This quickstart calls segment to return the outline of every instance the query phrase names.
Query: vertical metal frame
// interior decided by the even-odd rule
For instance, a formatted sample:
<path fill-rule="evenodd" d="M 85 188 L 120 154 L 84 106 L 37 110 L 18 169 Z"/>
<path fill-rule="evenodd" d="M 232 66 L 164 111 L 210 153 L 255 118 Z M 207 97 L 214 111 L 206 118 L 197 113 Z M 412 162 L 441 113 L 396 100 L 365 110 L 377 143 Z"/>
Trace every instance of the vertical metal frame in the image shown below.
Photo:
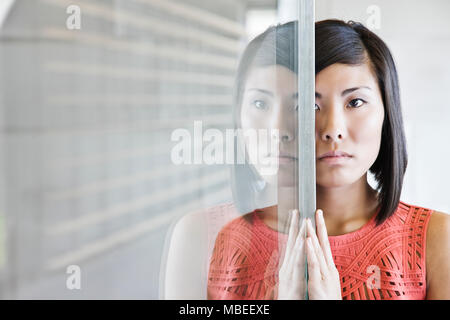
<path fill-rule="evenodd" d="M 315 66 L 314 9 L 314 0 L 299 0 L 299 6 L 298 59 L 299 70 L 298 73 L 298 103 L 299 107 L 298 126 L 299 137 L 298 142 L 299 162 L 298 160 L 299 186 L 299 209 L 302 217 L 314 217 L 314 213 L 316 208 L 316 188 L 315 147 Z"/>
<path fill-rule="evenodd" d="M 302 220 L 306 218 L 311 218 L 311 222 L 315 222 L 314 215 L 316 208 L 316 187 L 315 146 L 315 43 L 315 34 L 314 30 L 315 14 L 315 0 L 299 0 L 298 45 L 298 104 L 299 108 L 298 119 L 298 151 L 299 155 L 298 168 L 298 193 L 299 209 Z M 305 299 L 309 298 L 306 285 Z M 305 279 L 307 279 L 307 267 L 305 267 Z"/>

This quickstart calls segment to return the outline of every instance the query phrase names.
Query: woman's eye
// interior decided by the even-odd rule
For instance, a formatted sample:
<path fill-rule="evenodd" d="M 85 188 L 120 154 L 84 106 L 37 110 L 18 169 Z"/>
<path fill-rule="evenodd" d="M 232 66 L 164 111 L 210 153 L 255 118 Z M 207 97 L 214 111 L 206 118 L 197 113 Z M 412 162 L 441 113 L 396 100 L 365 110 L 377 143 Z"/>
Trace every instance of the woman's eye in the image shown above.
<path fill-rule="evenodd" d="M 263 110 L 267 109 L 267 105 L 264 101 L 260 100 L 254 100 L 252 104 L 258 109 Z"/>
<path fill-rule="evenodd" d="M 320 106 L 319 108 L 318 104 L 315 104 L 315 110 L 320 110 Z"/>
<path fill-rule="evenodd" d="M 353 108 L 357 108 L 362 106 L 365 102 L 364 100 L 357 98 L 359 99 L 355 99 L 351 100 L 349 104 L 348 105 Z"/>

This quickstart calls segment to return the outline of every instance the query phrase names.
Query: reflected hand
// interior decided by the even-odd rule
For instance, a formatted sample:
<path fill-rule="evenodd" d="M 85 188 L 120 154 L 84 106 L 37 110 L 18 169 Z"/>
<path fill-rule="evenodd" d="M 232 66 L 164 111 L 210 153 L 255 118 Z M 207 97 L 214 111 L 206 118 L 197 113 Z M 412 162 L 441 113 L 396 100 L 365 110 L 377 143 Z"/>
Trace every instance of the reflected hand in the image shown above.
<path fill-rule="evenodd" d="M 279 300 L 305 300 L 305 294 L 306 283 L 305 279 L 305 260 L 306 256 L 305 251 L 305 242 L 304 238 L 305 224 L 303 219 L 301 226 L 299 228 L 299 213 L 297 209 L 292 211 L 290 224 L 288 238 L 282 265 L 281 266 L 279 272 L 278 297 Z"/>
<path fill-rule="evenodd" d="M 342 300 L 339 274 L 333 260 L 322 210 L 318 209 L 316 213 L 317 236 L 309 218 L 306 223 L 307 235 L 306 244 L 307 264 L 309 277 L 308 282 L 308 291 L 309 299 L 314 300 Z"/>

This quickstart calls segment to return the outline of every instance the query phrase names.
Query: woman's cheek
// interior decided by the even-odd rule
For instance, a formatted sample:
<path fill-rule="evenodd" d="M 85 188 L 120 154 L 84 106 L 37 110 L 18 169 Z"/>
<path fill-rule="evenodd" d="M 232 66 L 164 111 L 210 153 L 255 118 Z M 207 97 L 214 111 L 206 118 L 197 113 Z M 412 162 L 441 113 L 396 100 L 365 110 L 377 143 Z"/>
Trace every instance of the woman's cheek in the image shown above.
<path fill-rule="evenodd" d="M 245 106 L 247 107 L 243 107 L 241 114 L 241 120 L 242 128 L 245 129 L 261 129 L 266 128 L 268 120 L 269 118 L 270 120 L 270 114 L 255 110 L 254 108 L 249 107 Z"/>
<path fill-rule="evenodd" d="M 250 117 L 248 108 L 243 107 L 241 110 L 241 116 L 240 114 L 241 121 L 241 125 L 243 129 L 251 128 L 253 126 L 253 122 L 251 117 Z"/>
<path fill-rule="evenodd" d="M 383 119 L 382 115 L 378 114 L 373 114 L 357 120 L 352 126 L 354 139 L 356 146 L 358 146 L 359 156 L 365 159 L 369 162 L 366 166 L 369 168 L 375 161 L 378 155 L 381 143 L 381 138 Z"/>

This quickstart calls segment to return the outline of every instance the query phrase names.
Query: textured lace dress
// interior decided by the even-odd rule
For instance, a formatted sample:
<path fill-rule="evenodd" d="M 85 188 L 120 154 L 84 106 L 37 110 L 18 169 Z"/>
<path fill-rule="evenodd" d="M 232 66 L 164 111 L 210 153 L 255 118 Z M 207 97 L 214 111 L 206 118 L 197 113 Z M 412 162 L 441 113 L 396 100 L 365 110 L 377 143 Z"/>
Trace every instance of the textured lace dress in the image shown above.
<path fill-rule="evenodd" d="M 425 256 L 427 227 L 432 210 L 400 202 L 394 214 L 377 227 L 374 215 L 369 222 L 356 231 L 342 235 L 329 237 L 333 258 L 340 275 L 342 299 L 426 299 L 426 263 Z M 258 210 L 243 217 L 237 217 L 225 225 L 217 235 L 210 259 L 208 277 L 208 299 L 276 299 L 276 289 L 278 276 L 279 244 L 287 241 L 287 235 L 270 228 L 258 217 Z M 231 205 L 222 205 L 221 210 L 236 210 Z"/>

